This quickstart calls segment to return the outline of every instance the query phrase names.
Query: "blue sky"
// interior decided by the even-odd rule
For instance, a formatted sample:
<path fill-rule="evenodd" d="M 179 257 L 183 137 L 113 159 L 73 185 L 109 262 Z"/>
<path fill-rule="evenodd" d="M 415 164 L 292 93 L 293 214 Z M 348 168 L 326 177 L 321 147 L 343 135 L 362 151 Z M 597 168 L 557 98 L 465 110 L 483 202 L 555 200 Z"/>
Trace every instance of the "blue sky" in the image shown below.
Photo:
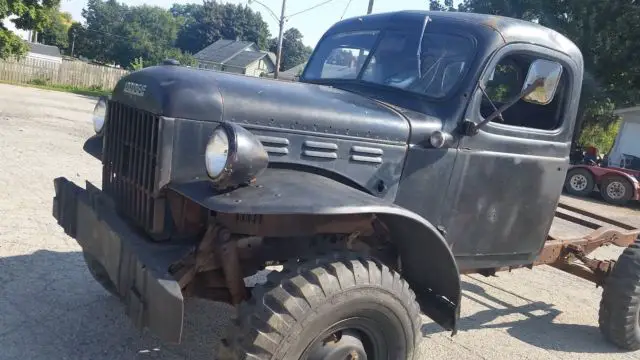
<path fill-rule="evenodd" d="M 294 27 L 298 28 L 304 36 L 304 41 L 307 45 L 314 46 L 327 28 L 339 20 L 350 0 L 332 0 L 331 2 L 318 8 L 291 18 L 287 23 L 285 28 Z M 374 13 L 398 10 L 411 10 L 428 9 L 428 0 L 375 0 L 374 7 Z M 200 0 L 118 0 L 129 5 L 139 5 L 144 4 L 161 6 L 167 8 L 174 3 L 200 3 Z M 86 4 L 86 0 L 61 0 L 62 10 L 70 12 L 77 21 L 83 21 L 81 10 Z M 286 14 L 291 14 L 308 8 L 325 0 L 288 0 Z M 368 0 L 352 0 L 346 12 L 345 17 L 352 17 L 367 13 Z M 250 7 L 261 12 L 263 18 L 269 25 L 272 36 L 277 36 L 278 30 L 278 24 L 263 7 L 254 3 Z M 280 14 L 282 0 L 261 0 L 261 2 L 270 7 L 276 14 Z M 248 0 L 228 0 L 222 2 L 239 3 L 246 4 Z"/>

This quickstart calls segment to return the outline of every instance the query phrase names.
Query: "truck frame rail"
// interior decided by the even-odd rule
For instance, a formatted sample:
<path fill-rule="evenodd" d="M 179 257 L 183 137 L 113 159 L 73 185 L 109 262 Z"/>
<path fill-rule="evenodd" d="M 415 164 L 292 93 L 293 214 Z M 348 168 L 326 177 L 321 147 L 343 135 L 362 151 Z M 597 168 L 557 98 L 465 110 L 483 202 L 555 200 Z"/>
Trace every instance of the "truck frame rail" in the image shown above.
<path fill-rule="evenodd" d="M 555 213 L 555 217 L 594 230 L 585 236 L 573 238 L 562 239 L 549 234 L 542 250 L 532 266 L 545 264 L 577 276 L 601 286 L 612 270 L 615 265 L 615 260 L 598 260 L 590 256 L 594 251 L 603 246 L 610 245 L 621 247 L 627 247 L 634 243 L 640 234 L 640 229 L 628 224 L 564 203 L 560 202 Z"/>

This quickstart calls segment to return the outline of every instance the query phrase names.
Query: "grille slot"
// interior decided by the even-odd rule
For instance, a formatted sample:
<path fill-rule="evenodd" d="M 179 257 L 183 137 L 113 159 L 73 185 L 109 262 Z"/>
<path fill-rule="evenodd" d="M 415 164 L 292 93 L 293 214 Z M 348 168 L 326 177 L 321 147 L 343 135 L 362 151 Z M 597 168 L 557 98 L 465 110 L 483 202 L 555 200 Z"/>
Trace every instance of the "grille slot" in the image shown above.
<path fill-rule="evenodd" d="M 152 233 L 161 232 L 161 225 L 163 206 L 162 200 L 154 197 L 154 187 L 158 162 L 158 149 L 160 120 L 159 116 L 110 100 L 107 113 L 107 120 L 105 126 L 105 139 L 103 161 L 103 190 L 112 197 L 121 213 L 146 230 Z"/>

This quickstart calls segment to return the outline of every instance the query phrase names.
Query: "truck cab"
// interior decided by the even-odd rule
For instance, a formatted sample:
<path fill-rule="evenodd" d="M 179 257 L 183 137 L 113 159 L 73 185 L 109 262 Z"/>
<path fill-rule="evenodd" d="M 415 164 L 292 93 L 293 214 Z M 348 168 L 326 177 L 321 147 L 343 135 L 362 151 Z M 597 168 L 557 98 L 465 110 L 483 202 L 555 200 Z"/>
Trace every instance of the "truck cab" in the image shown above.
<path fill-rule="evenodd" d="M 326 85 L 363 95 L 388 105 L 404 115 L 409 124 L 410 132 L 402 173 L 397 180 L 393 203 L 422 215 L 444 233 L 461 269 L 488 267 L 531 261 L 538 251 L 549 229 L 568 166 L 567 161 L 582 80 L 582 61 L 579 50 L 561 35 L 530 23 L 471 14 L 430 14 L 427 20 L 418 12 L 405 12 L 395 16 L 382 15 L 344 22 L 335 26 L 322 38 L 301 77 L 302 82 Z M 519 98 L 531 71 L 539 67 L 543 72 L 555 66 L 547 97 L 542 99 Z M 465 131 L 465 125 L 482 123 L 513 97 L 518 98 L 478 131 L 471 134 Z"/>
<path fill-rule="evenodd" d="M 166 341 L 180 341 L 184 297 L 195 296 L 237 305 L 237 318 L 220 347 L 221 358 L 292 359 L 335 359 L 341 358 L 413 359 L 420 334 L 419 311 L 455 333 L 460 309 L 460 273 L 532 264 L 544 244 L 565 179 L 583 75 L 582 54 L 572 42 L 554 31 L 532 23 L 489 15 L 410 11 L 350 18 L 333 25 L 320 40 L 298 82 L 284 82 L 181 67 L 172 63 L 136 71 L 120 80 L 111 97 L 98 102 L 94 116 L 96 134 L 84 147 L 103 163 L 102 189 L 89 183 L 84 189 L 63 178 L 55 179 L 54 217 L 81 245 L 93 276 L 124 303 L 127 313 L 139 328 L 148 327 Z M 265 282 L 249 289 L 243 279 L 269 266 L 284 266 Z"/>

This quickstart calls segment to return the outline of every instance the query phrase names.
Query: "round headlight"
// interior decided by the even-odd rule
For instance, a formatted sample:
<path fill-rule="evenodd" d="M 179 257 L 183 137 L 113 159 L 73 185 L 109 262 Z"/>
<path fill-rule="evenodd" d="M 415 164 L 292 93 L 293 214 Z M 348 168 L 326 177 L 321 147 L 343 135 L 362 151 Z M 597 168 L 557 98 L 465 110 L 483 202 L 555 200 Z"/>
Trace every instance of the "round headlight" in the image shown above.
<path fill-rule="evenodd" d="M 94 129 L 96 133 L 100 133 L 104 127 L 106 117 L 106 113 L 107 107 L 105 98 L 101 97 L 96 105 L 95 104 L 93 115 L 93 121 Z"/>
<path fill-rule="evenodd" d="M 205 164 L 207 173 L 216 188 L 220 189 L 249 184 L 268 167 L 268 155 L 260 140 L 250 132 L 237 124 L 224 122 L 215 129 L 206 147 L 205 154 Z"/>
<path fill-rule="evenodd" d="M 226 167 L 229 154 L 229 138 L 224 128 L 220 127 L 215 130 L 213 135 L 207 145 L 205 153 L 205 164 L 208 175 L 212 178 L 216 178 L 220 176 Z"/>

